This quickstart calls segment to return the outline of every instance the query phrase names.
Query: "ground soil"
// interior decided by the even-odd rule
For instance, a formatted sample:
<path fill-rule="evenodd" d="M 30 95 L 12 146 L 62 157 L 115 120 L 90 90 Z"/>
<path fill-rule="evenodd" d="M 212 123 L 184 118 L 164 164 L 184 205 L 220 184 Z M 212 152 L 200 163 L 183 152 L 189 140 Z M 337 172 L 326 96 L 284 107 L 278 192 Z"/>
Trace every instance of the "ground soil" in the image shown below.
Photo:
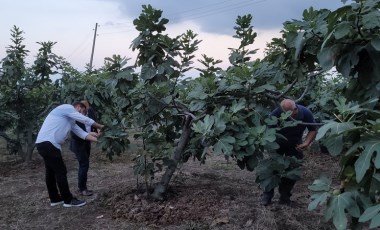
<path fill-rule="evenodd" d="M 90 188 L 96 193 L 90 197 L 81 197 L 76 193 L 77 170 L 77 161 L 65 144 L 63 155 L 68 171 L 68 179 L 72 193 L 79 198 L 87 200 L 88 205 L 78 208 L 50 207 L 44 180 L 44 164 L 41 158 L 35 152 L 33 161 L 29 164 L 12 162 L 3 160 L 0 164 L 0 229 L 153 229 L 253 229 L 257 230 L 334 229 L 331 223 L 324 223 L 322 210 L 308 211 L 307 208 L 311 193 L 307 187 L 322 173 L 336 178 L 338 167 L 337 159 L 317 152 L 306 154 L 303 179 L 297 183 L 294 189 L 292 198 L 295 202 L 291 207 L 278 204 L 278 193 L 274 196 L 273 204 L 267 207 L 261 206 L 259 201 L 261 192 L 255 181 L 255 174 L 237 167 L 233 161 L 227 162 L 224 157 L 216 156 L 209 156 L 205 164 L 201 165 L 198 161 L 190 161 L 182 165 L 172 181 L 167 201 L 155 202 L 146 200 L 146 194 L 141 193 L 137 186 L 142 187 L 143 180 L 134 175 L 129 152 L 110 161 L 105 154 L 93 147 L 88 182 Z M 5 155 L 4 149 L 0 149 L 0 154 Z"/>

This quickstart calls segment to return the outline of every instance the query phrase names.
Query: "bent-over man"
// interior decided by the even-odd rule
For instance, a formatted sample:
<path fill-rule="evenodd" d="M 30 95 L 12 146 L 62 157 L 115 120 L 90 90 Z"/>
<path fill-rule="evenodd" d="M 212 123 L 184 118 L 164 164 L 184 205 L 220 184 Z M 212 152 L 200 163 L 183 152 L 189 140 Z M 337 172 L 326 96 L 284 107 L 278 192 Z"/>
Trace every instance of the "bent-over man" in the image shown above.
<path fill-rule="evenodd" d="M 305 107 L 301 105 L 297 104 L 292 100 L 288 99 L 284 99 L 279 105 L 281 106 L 272 111 L 271 116 L 280 117 L 283 112 L 291 111 L 291 118 L 297 121 L 301 121 L 303 123 L 310 123 L 307 125 L 299 124 L 296 126 L 289 127 L 285 127 L 279 130 L 278 133 L 284 136 L 287 139 L 279 138 L 278 137 L 277 142 L 280 148 L 275 151 L 279 154 L 292 157 L 293 156 L 299 159 L 303 159 L 303 152 L 314 140 L 317 134 L 317 126 L 310 124 L 315 122 L 315 121 L 311 111 Z M 291 202 L 290 198 L 292 194 L 291 195 L 291 191 L 295 185 L 296 181 L 288 178 L 282 177 L 279 185 L 279 189 L 280 196 L 279 203 L 289 205 Z M 266 206 L 270 204 L 274 195 L 274 188 L 271 191 L 263 193 L 261 203 L 262 205 Z M 307 127 L 308 133 L 303 141 L 303 134 Z"/>
<path fill-rule="evenodd" d="M 86 201 L 79 200 L 72 195 L 69 188 L 67 177 L 67 170 L 61 154 L 61 146 L 71 130 L 80 138 L 95 142 L 97 141 L 98 134 L 94 132 L 89 133 L 81 129 L 75 122 L 77 121 L 101 130 L 104 126 L 83 115 L 86 109 L 85 105 L 79 102 L 76 102 L 72 105 L 68 104 L 64 104 L 57 107 L 50 112 L 44 121 L 37 137 L 36 144 L 37 150 L 44 160 L 45 166 L 45 179 L 49 196 L 51 202 L 51 206 L 59 205 L 63 203 L 63 207 L 77 207 L 85 205 Z"/>

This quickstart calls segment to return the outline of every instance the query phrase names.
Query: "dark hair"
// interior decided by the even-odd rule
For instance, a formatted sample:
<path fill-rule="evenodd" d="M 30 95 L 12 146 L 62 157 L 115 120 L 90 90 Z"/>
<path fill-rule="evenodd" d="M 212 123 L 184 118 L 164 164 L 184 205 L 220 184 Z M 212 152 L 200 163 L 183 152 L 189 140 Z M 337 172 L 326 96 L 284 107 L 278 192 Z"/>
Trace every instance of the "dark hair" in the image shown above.
<path fill-rule="evenodd" d="M 86 109 L 86 106 L 82 103 L 79 101 L 75 102 L 71 105 L 73 105 L 75 107 L 79 105 L 80 107 Z"/>

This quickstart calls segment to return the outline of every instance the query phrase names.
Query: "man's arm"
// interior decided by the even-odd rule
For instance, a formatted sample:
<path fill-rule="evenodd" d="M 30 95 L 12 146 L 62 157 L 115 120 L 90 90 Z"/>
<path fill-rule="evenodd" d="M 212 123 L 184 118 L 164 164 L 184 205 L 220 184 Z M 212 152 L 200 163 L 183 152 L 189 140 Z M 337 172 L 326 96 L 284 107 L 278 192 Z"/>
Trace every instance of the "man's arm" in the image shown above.
<path fill-rule="evenodd" d="M 305 141 L 301 144 L 296 147 L 296 148 L 298 151 L 302 151 L 306 149 L 315 139 L 317 134 L 317 131 L 309 131 L 306 136 L 305 139 Z"/>
<path fill-rule="evenodd" d="M 89 134 L 85 137 L 85 141 L 86 140 L 94 142 L 98 142 L 97 141 L 98 134 L 94 132 L 92 132 L 88 133 Z"/>
<path fill-rule="evenodd" d="M 317 127 L 314 125 L 309 125 L 307 126 L 308 132 L 303 143 L 297 146 L 296 145 L 296 149 L 299 151 L 302 151 L 306 149 L 315 139 L 317 134 Z M 310 110 L 306 109 L 304 114 L 305 118 L 304 122 L 311 123 L 315 123 L 315 120 Z"/>
<path fill-rule="evenodd" d="M 75 108 L 73 108 L 70 112 L 66 113 L 66 117 L 67 116 L 72 119 L 83 124 L 87 126 L 89 126 L 93 127 L 93 126 L 95 122 L 94 120 L 86 116 L 75 110 Z M 83 137 L 82 139 L 84 139 Z"/>
<path fill-rule="evenodd" d="M 97 138 L 99 135 L 98 133 L 92 132 L 87 133 L 87 132 L 82 129 L 75 123 L 72 126 L 72 132 L 75 134 L 80 138 L 86 140 L 94 142 L 97 142 Z"/>
<path fill-rule="evenodd" d="M 98 129 L 100 129 L 104 128 L 104 125 L 100 124 L 96 122 L 94 122 L 91 127 Z"/>

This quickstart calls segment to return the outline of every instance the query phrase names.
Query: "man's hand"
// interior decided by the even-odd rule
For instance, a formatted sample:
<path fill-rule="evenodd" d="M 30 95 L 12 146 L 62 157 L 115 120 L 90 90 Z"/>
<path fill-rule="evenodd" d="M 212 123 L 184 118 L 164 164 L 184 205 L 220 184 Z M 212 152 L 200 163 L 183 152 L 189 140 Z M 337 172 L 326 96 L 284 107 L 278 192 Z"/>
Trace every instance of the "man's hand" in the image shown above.
<path fill-rule="evenodd" d="M 99 129 L 98 132 L 89 132 L 89 135 L 91 135 L 95 137 L 99 137 L 100 136 Z"/>
<path fill-rule="evenodd" d="M 90 132 L 90 134 L 89 132 L 85 139 L 89 141 L 96 142 L 97 142 L 97 140 L 98 134 L 94 132 Z"/>
<path fill-rule="evenodd" d="M 296 146 L 296 150 L 300 152 L 305 150 L 309 145 L 310 144 L 308 144 L 304 142 L 305 143 L 300 144 Z"/>
<path fill-rule="evenodd" d="M 95 121 L 92 125 L 93 128 L 99 129 L 103 129 L 104 127 L 105 126 L 96 122 Z"/>
<path fill-rule="evenodd" d="M 305 141 L 301 144 L 296 146 L 296 150 L 298 151 L 302 151 L 304 150 L 314 141 L 317 134 L 317 131 L 309 131 L 306 136 L 305 139 Z"/>

